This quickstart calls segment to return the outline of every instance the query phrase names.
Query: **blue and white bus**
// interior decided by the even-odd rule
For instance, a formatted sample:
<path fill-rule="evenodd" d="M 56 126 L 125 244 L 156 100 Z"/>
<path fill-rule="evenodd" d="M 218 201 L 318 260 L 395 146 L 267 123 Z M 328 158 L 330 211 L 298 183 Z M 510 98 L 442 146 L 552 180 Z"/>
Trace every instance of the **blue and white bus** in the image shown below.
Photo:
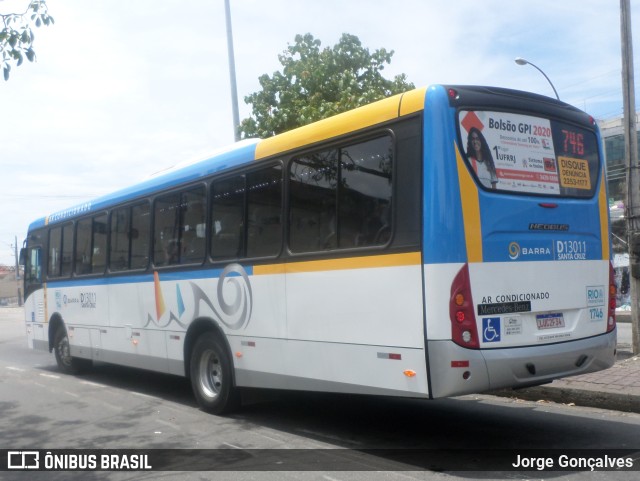
<path fill-rule="evenodd" d="M 411 91 L 268 139 L 243 142 L 202 161 L 174 169 L 126 189 L 39 219 L 31 224 L 25 246 L 25 315 L 29 347 L 52 352 L 62 370 L 74 374 L 96 360 L 189 377 L 199 404 L 205 411 L 224 413 L 238 406 L 242 387 L 389 395 L 431 399 L 502 388 L 531 386 L 612 366 L 616 350 L 615 287 L 611 264 L 605 170 L 599 133 L 593 118 L 571 106 L 551 98 L 501 88 L 437 85 Z"/>

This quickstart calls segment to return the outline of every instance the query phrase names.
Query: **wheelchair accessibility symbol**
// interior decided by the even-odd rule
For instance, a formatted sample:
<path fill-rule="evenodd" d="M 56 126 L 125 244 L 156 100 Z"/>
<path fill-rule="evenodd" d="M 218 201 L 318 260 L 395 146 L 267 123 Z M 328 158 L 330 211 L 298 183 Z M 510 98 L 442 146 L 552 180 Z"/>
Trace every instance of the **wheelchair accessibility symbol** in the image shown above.
<path fill-rule="evenodd" d="M 499 342 L 501 339 L 501 332 L 500 317 L 496 317 L 492 318 L 482 318 L 483 340 L 485 342 Z"/>

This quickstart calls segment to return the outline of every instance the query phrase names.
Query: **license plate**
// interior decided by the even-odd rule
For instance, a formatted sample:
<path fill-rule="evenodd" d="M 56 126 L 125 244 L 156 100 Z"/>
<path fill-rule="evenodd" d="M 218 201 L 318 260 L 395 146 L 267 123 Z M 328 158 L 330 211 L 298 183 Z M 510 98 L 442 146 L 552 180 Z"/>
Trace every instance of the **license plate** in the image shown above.
<path fill-rule="evenodd" d="M 540 330 L 558 328 L 565 327 L 564 317 L 562 313 L 552 313 L 550 314 L 546 314 L 536 315 L 537 328 Z"/>

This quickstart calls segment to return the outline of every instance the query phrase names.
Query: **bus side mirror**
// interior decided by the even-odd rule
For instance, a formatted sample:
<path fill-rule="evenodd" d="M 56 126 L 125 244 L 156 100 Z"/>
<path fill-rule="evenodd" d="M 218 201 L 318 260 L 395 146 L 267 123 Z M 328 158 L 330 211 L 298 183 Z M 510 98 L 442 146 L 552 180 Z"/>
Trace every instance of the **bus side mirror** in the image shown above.
<path fill-rule="evenodd" d="M 632 277 L 636 279 L 640 279 L 640 232 L 636 232 L 631 235 L 630 254 L 630 261 L 631 273 Z"/>
<path fill-rule="evenodd" d="M 19 258 L 19 263 L 21 266 L 25 266 L 26 262 L 27 249 L 25 248 L 21 248 Z"/>

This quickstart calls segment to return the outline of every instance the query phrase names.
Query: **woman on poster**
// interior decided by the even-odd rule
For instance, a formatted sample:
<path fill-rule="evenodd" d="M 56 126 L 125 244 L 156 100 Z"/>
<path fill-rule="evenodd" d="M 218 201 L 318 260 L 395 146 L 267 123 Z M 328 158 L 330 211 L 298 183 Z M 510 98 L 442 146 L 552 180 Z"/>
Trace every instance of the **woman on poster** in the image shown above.
<path fill-rule="evenodd" d="M 498 182 L 495 165 L 487 142 L 479 129 L 472 127 L 469 132 L 467 143 L 467 155 L 479 179 L 484 186 L 495 189 Z"/>

